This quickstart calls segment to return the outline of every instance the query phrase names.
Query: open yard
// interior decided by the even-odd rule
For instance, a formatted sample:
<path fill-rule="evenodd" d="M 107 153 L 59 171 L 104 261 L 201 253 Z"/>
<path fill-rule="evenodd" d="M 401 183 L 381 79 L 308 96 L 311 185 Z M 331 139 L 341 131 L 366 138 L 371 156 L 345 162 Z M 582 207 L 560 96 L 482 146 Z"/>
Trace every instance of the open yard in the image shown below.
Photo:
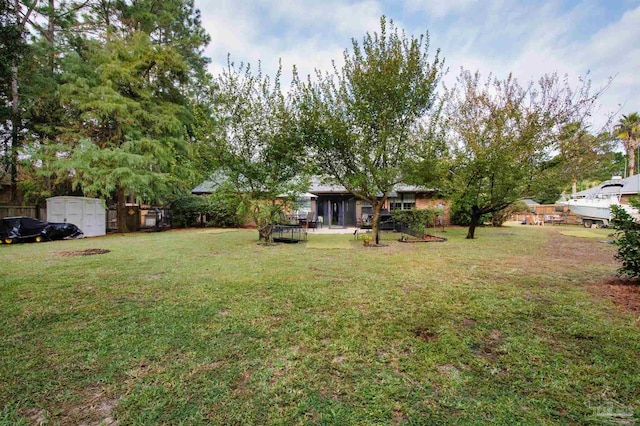
<path fill-rule="evenodd" d="M 640 313 L 621 301 L 636 290 L 611 284 L 617 265 L 605 230 L 588 230 L 587 235 L 560 234 L 580 228 L 521 226 L 497 229 L 479 229 L 476 240 L 465 240 L 466 229 L 447 229 L 445 243 L 398 244 L 398 234 L 387 234 L 389 247 L 365 248 L 350 235 L 309 236 L 309 243 L 264 247 L 256 245 L 257 231 L 187 230 L 0 247 L 0 425 L 29 424 L 323 424 L 633 424 L 640 421 Z M 91 248 L 110 251 L 102 254 L 80 255 Z"/>

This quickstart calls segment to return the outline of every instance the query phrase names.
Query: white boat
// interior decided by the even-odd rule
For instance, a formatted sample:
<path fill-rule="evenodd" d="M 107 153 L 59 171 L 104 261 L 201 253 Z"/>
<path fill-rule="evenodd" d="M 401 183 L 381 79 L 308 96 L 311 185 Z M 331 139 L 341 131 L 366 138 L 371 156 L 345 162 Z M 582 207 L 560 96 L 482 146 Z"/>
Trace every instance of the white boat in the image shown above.
<path fill-rule="evenodd" d="M 621 203 L 621 191 L 624 186 L 622 182 L 615 180 L 607 181 L 600 185 L 597 190 L 592 192 L 583 198 L 574 198 L 561 202 L 569 207 L 570 211 L 582 219 L 583 225 L 588 228 L 593 226 L 602 227 L 608 227 L 612 217 L 611 206 L 615 205 L 622 208 L 628 212 L 635 220 L 640 221 L 640 212 L 637 208 Z"/>

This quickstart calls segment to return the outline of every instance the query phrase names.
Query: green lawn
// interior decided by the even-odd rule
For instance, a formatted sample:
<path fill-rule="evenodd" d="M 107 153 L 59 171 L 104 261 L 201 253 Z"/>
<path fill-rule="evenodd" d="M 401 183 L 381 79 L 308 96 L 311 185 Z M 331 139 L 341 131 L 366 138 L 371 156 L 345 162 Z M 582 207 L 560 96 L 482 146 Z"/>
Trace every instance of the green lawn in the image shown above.
<path fill-rule="evenodd" d="M 476 240 L 465 240 L 466 229 L 447 229 L 445 243 L 400 244 L 397 235 L 385 235 L 386 247 L 366 248 L 349 236 L 309 236 L 309 243 L 259 247 L 255 231 L 206 232 L 195 230 L 113 236 L 72 241 L 0 246 L 0 424 L 7 424 L 121 424 L 451 424 L 630 424 L 640 421 L 640 320 L 593 292 L 593 284 L 615 274 L 614 247 L 595 238 L 581 238 L 559 234 L 574 227 L 479 228 Z M 71 256 L 62 252 L 107 248 L 110 253 L 88 256 Z M 590 230 L 607 240 L 606 230 Z"/>

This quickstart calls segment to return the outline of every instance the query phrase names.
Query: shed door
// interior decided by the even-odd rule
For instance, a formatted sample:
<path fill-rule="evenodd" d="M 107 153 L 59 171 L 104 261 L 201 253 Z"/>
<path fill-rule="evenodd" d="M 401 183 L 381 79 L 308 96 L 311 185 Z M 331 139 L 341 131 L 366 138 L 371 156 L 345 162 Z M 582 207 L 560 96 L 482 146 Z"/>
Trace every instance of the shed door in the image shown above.
<path fill-rule="evenodd" d="M 85 235 L 90 236 L 99 235 L 97 228 L 96 203 L 92 199 L 84 200 L 84 216 L 82 225 L 78 225 L 85 234 Z"/>
<path fill-rule="evenodd" d="M 65 221 L 65 201 L 59 200 L 48 200 L 47 207 L 47 222 L 61 223 Z"/>
<path fill-rule="evenodd" d="M 66 217 L 66 222 L 70 223 L 82 228 L 83 224 L 83 200 L 67 200 Z"/>

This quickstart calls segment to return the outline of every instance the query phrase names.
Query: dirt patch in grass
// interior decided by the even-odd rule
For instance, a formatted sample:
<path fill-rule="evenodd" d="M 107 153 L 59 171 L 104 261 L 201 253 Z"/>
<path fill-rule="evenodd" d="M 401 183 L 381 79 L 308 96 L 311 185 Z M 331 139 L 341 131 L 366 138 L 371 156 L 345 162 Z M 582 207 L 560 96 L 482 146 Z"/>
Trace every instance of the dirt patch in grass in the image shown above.
<path fill-rule="evenodd" d="M 611 245 L 605 244 L 594 245 L 593 240 L 588 238 L 575 238 L 563 235 L 558 233 L 556 237 L 551 239 L 547 252 L 550 256 L 572 262 L 580 260 L 581 261 L 616 264 L 611 247 Z"/>
<path fill-rule="evenodd" d="M 464 328 L 469 328 L 473 327 L 476 323 L 476 320 L 467 318 L 465 318 L 462 324 Z"/>
<path fill-rule="evenodd" d="M 503 262 L 504 267 L 509 267 L 524 273 L 537 273 L 541 271 L 547 270 L 551 271 L 556 270 L 560 271 L 565 268 L 586 263 L 617 266 L 617 263 L 614 257 L 615 252 L 612 245 L 599 243 L 589 238 L 577 238 L 563 235 L 556 230 L 550 228 L 542 231 L 552 233 L 545 245 L 544 251 L 541 255 L 533 257 L 529 256 L 526 261 L 520 256 L 504 259 Z"/>
<path fill-rule="evenodd" d="M 105 254 L 110 252 L 110 250 L 104 249 L 86 249 L 84 250 L 59 252 L 58 255 L 61 257 L 66 257 L 85 256 L 101 254 Z"/>
<path fill-rule="evenodd" d="M 46 418 L 44 412 L 41 410 L 33 408 L 25 409 L 20 413 L 30 421 L 32 425 L 38 425 L 38 426 L 46 424 Z"/>
<path fill-rule="evenodd" d="M 413 330 L 414 335 L 419 339 L 426 342 L 430 342 L 436 340 L 438 337 L 437 333 L 435 333 L 431 331 L 420 327 Z"/>
<path fill-rule="evenodd" d="M 107 396 L 103 390 L 97 386 L 93 386 L 86 389 L 83 393 L 82 399 L 79 404 L 68 407 L 64 410 L 63 416 L 60 420 L 60 424 L 65 425 L 96 426 L 116 426 L 120 423 L 113 416 L 113 411 L 117 405 L 118 400 Z"/>
<path fill-rule="evenodd" d="M 621 306 L 636 316 L 640 314 L 640 281 L 627 278 L 612 277 L 604 280 L 591 286 L 593 292 L 599 296 L 613 300 L 617 305 Z"/>

